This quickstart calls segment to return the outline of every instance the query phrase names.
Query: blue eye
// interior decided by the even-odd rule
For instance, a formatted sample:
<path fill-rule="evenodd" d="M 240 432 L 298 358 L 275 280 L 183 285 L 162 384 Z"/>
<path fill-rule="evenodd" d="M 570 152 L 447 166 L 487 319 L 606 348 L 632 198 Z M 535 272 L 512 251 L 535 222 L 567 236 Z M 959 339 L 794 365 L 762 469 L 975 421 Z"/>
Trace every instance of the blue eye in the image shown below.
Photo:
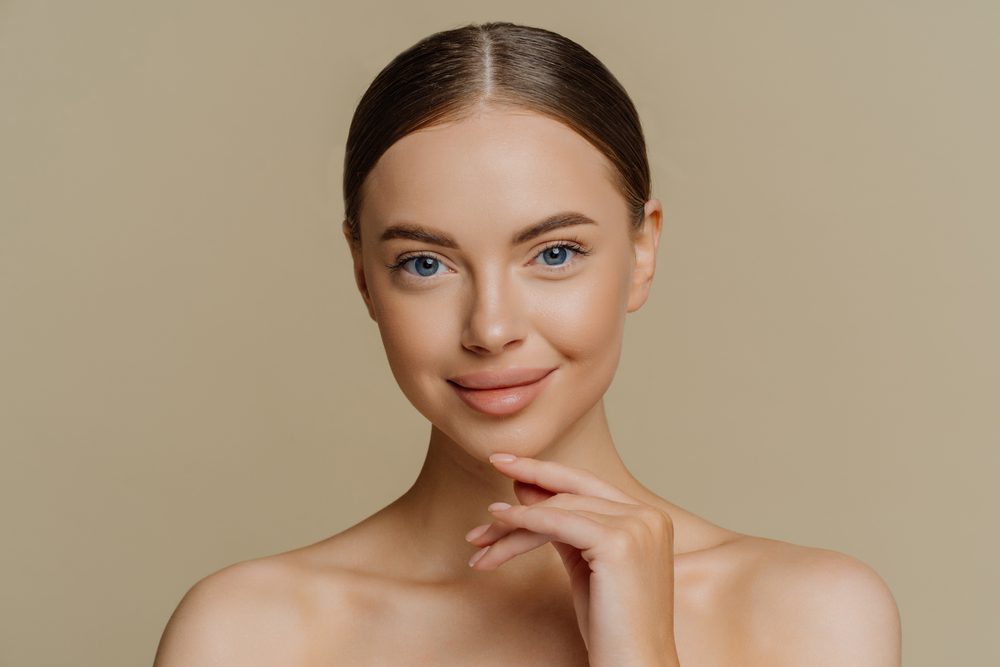
<path fill-rule="evenodd" d="M 539 253 L 547 265 L 554 266 L 564 264 L 569 257 L 569 252 L 574 250 L 567 245 L 554 245 L 545 249 Z"/>
<path fill-rule="evenodd" d="M 431 255 L 419 255 L 404 256 L 393 264 L 385 265 L 390 271 L 395 272 L 404 269 L 404 273 L 422 278 L 429 278 L 447 271 L 447 268 L 442 261 Z M 551 267 L 557 271 L 572 265 L 570 261 L 576 255 L 589 255 L 591 251 L 574 242 L 562 241 L 551 245 L 538 252 L 535 258 L 542 257 L 543 265 Z M 445 271 L 438 272 L 438 268 L 444 268 Z M 413 268 L 407 268 L 412 264 Z"/>
<path fill-rule="evenodd" d="M 442 266 L 440 260 L 430 256 L 424 255 L 407 258 L 401 265 L 404 267 L 413 261 L 415 272 L 418 276 L 427 277 L 434 275 L 438 267 Z"/>
<path fill-rule="evenodd" d="M 577 262 L 571 262 L 576 255 L 583 256 L 589 255 L 592 252 L 575 241 L 562 241 L 553 244 L 540 251 L 537 256 L 543 259 L 544 265 L 552 267 L 558 270 L 574 265 Z"/>

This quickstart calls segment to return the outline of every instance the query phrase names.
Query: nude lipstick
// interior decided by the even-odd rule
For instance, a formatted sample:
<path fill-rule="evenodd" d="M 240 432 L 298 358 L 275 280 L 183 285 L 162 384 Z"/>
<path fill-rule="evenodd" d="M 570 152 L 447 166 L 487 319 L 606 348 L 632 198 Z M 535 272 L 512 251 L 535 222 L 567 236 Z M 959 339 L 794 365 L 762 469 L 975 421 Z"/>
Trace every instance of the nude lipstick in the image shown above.
<path fill-rule="evenodd" d="M 494 416 L 507 416 L 520 411 L 532 402 L 548 383 L 548 378 L 556 368 L 514 368 L 502 370 L 482 371 L 454 377 L 448 379 L 449 384 L 464 402 L 477 411 Z"/>

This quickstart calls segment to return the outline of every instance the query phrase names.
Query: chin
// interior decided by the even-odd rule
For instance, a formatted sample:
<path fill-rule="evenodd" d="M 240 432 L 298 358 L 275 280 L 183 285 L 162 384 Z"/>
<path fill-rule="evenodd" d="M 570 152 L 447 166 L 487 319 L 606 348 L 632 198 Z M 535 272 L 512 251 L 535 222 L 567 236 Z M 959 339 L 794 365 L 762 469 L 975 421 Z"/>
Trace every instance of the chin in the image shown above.
<path fill-rule="evenodd" d="M 519 456 L 536 457 L 550 447 L 557 437 L 556 429 L 552 428 L 552 419 L 543 425 L 529 420 L 524 420 L 519 423 L 513 419 L 475 424 L 464 420 L 460 422 L 446 417 L 442 420 L 432 421 L 434 428 L 472 456 L 485 462 L 492 453 L 505 452 Z"/>

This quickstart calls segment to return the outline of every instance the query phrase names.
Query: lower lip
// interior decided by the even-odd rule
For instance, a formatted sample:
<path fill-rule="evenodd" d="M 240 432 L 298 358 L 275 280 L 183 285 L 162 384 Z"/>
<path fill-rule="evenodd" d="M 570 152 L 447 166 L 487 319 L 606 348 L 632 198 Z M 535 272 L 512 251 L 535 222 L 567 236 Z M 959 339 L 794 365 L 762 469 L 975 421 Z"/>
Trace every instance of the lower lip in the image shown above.
<path fill-rule="evenodd" d="M 449 383 L 463 401 L 472 408 L 482 413 L 494 416 L 505 416 L 513 414 L 521 410 L 531 403 L 544 388 L 548 384 L 547 380 L 553 374 L 554 370 L 533 383 L 512 387 L 489 389 L 467 389 L 451 382 Z"/>

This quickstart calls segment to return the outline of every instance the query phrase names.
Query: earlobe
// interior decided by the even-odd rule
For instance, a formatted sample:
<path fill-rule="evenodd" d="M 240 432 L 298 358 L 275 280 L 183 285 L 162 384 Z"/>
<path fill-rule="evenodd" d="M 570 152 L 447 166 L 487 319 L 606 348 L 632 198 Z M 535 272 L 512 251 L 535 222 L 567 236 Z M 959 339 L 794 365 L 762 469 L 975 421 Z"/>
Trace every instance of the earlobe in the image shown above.
<path fill-rule="evenodd" d="M 370 317 L 373 321 L 377 321 L 367 285 L 366 277 L 364 272 L 363 259 L 361 251 L 360 242 L 354 239 L 351 230 L 349 223 L 346 219 L 341 226 L 352 257 L 352 264 L 355 281 L 361 295 L 368 311 Z"/>
<path fill-rule="evenodd" d="M 656 256 L 662 224 L 662 206 L 658 199 L 650 199 L 645 206 L 645 214 L 642 226 L 636 234 L 634 242 L 635 262 L 633 269 L 626 312 L 633 312 L 639 309 L 647 299 L 655 271 Z"/>

